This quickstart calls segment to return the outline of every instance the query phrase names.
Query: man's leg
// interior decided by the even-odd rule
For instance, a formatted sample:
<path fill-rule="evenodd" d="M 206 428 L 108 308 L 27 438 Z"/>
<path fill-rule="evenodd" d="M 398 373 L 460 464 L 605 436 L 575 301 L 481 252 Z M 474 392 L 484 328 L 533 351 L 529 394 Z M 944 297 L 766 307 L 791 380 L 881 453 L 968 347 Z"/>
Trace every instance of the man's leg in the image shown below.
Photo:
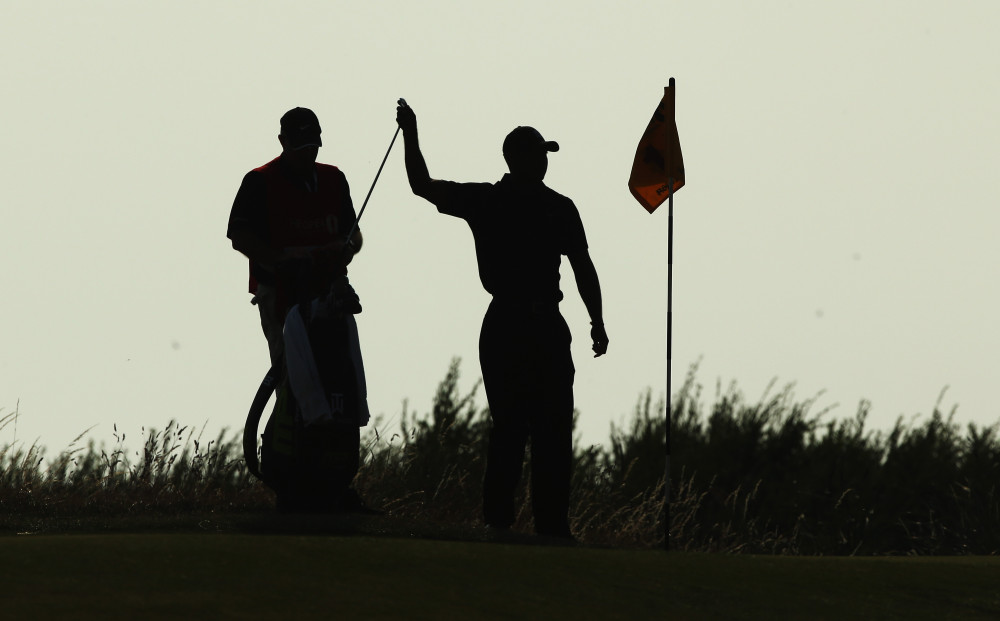
<path fill-rule="evenodd" d="M 514 500 L 516 489 L 521 478 L 524 455 L 528 433 L 527 425 L 512 419 L 509 412 L 499 412 L 491 406 L 492 428 L 490 434 L 483 494 L 483 507 L 484 519 L 487 525 L 499 528 L 509 528 L 515 520 L 516 514 Z"/>
<path fill-rule="evenodd" d="M 275 288 L 268 285 L 260 284 L 254 298 L 254 302 L 258 308 L 260 315 L 262 329 L 267 341 L 272 368 L 279 369 L 283 367 L 284 345 L 283 335 L 284 317 L 279 315 L 277 307 L 277 292 Z"/>
<path fill-rule="evenodd" d="M 535 531 L 539 534 L 563 537 L 571 536 L 568 519 L 570 490 L 573 457 L 572 446 L 573 415 L 572 400 L 572 384 L 560 387 L 562 394 L 541 400 L 538 405 L 544 407 L 546 411 L 538 411 L 536 418 L 532 421 L 531 442 L 531 467 L 532 505 L 535 522 Z"/>
<path fill-rule="evenodd" d="M 521 478 L 525 449 L 529 431 L 523 402 L 517 397 L 518 374 L 523 372 L 517 361 L 516 329 L 512 329 L 511 318 L 492 306 L 484 319 L 480 340 L 480 360 L 492 421 L 483 488 L 483 511 L 486 524 L 498 528 L 509 528 L 515 520 L 514 494 Z"/>
<path fill-rule="evenodd" d="M 553 317 L 552 325 L 539 335 L 536 357 L 541 363 L 536 372 L 537 382 L 534 387 L 534 398 L 530 400 L 532 505 L 535 522 L 535 531 L 539 534 L 561 537 L 571 537 L 568 518 L 573 456 L 572 440 L 574 403 L 573 394 L 574 368 L 571 355 L 569 330 L 562 317 Z"/>

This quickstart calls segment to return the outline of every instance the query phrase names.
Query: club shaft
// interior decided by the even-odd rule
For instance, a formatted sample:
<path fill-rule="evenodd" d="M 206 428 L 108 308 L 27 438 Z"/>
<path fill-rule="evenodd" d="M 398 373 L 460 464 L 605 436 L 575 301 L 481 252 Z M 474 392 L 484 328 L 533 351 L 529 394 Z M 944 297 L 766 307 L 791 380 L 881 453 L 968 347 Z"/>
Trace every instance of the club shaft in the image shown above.
<path fill-rule="evenodd" d="M 397 127 L 391 142 L 381 163 L 369 190 L 365 198 L 362 206 L 346 238 L 349 241 L 352 237 L 359 224 L 361 218 L 364 212 L 371 195 L 389 155 L 400 130 L 400 127 Z"/>

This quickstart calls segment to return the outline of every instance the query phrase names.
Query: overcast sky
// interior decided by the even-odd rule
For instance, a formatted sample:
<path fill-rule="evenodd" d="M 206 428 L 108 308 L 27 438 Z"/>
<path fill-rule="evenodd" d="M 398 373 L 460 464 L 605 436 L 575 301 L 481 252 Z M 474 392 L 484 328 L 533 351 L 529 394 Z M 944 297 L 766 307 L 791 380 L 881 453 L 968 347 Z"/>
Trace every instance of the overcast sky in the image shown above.
<path fill-rule="evenodd" d="M 359 208 L 395 130 L 395 100 L 404 96 L 419 115 L 422 145 L 432 176 L 459 181 L 496 181 L 505 172 L 500 143 L 514 125 L 531 124 L 563 148 L 551 156 L 547 184 L 578 204 L 603 287 L 610 348 L 606 357 L 590 357 L 587 315 L 565 262 L 563 311 L 573 331 L 581 437 L 587 443 L 605 441 L 610 424 L 628 416 L 643 389 L 664 392 L 667 207 L 649 215 L 625 187 L 636 144 L 670 77 L 677 80 L 677 120 L 688 176 L 675 201 L 674 386 L 695 362 L 709 402 L 717 385 L 734 383 L 754 402 L 772 379 L 832 410 L 830 417 L 852 417 L 861 399 L 872 401 L 871 426 L 929 413 L 943 388 L 961 423 L 994 424 L 1000 417 L 995 388 L 1000 361 L 996 173 L 1000 157 L 1000 3 L 989 1 L 732 2 L 294 2 L 6 2 L 0 12 L 3 160 L 0 169 L 0 293 L 0 415 L 18 410 L 17 441 L 62 448 L 87 428 L 98 441 L 111 442 L 113 425 L 137 438 L 143 426 L 162 428 L 171 418 L 196 427 L 241 429 L 251 398 L 268 365 L 266 346 L 246 290 L 246 263 L 224 237 L 229 210 L 243 174 L 278 155 L 278 118 L 295 105 L 315 109 L 325 132 L 319 159 L 344 169 Z M 367 240 L 350 273 L 365 308 L 359 318 L 372 410 L 395 429 L 403 400 L 424 413 L 453 356 L 461 356 L 464 391 L 480 377 L 476 340 L 488 297 L 479 284 L 469 229 L 408 192 L 399 141 L 390 156 L 361 225 Z M 0 431 L 0 444 L 14 440 L 13 424 Z"/>

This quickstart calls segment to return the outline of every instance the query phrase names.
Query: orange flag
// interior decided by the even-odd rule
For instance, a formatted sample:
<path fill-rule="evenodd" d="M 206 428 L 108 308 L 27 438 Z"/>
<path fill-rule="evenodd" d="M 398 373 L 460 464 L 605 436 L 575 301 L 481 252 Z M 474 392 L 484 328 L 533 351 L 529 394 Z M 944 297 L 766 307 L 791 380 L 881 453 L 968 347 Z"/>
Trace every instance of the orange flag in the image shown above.
<path fill-rule="evenodd" d="M 635 198 L 651 213 L 669 197 L 671 187 L 674 193 L 686 184 L 683 161 L 675 119 L 675 96 L 674 79 L 671 78 L 662 98 L 638 144 L 628 184 L 629 189 Z"/>

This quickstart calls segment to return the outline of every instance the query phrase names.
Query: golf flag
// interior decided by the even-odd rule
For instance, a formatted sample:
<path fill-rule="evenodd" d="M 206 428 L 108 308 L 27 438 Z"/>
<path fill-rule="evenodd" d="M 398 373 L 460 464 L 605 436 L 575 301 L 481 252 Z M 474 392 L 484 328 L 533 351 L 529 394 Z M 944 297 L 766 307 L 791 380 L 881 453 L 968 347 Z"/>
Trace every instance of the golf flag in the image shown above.
<path fill-rule="evenodd" d="M 671 179 L 673 183 L 672 191 L 675 192 L 685 185 L 685 175 L 682 154 L 675 119 L 675 96 L 674 79 L 671 78 L 662 98 L 638 144 L 628 184 L 630 191 L 650 214 L 667 199 L 670 193 Z"/>

